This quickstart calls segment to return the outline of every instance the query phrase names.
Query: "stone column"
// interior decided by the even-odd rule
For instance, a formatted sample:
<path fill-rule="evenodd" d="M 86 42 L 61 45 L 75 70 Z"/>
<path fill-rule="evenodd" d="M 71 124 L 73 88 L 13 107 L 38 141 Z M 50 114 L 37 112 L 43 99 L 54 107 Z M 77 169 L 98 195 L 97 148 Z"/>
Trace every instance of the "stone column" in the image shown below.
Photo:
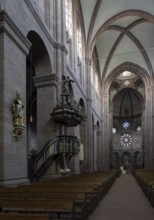
<path fill-rule="evenodd" d="M 100 129 L 99 133 L 101 133 L 100 138 L 99 136 L 100 144 L 100 153 L 99 151 L 100 155 L 100 165 L 99 163 L 100 167 L 101 171 L 103 168 L 103 157 L 104 159 L 103 152 L 104 152 L 103 149 L 103 141 L 104 137 L 103 130 L 104 132 L 103 127 L 103 123 L 104 123 L 102 119 L 100 122 Z"/>
<path fill-rule="evenodd" d="M 97 132 L 97 170 L 101 170 L 102 169 L 101 164 L 101 137 L 102 133 L 99 129 Z"/>
<path fill-rule="evenodd" d="M 98 152 L 97 146 L 98 148 L 97 143 L 97 126 L 95 125 L 93 125 L 93 132 L 92 130 L 93 134 L 93 142 L 92 146 L 93 150 L 93 170 L 96 171 L 97 169 L 97 164 L 98 160 L 97 155 L 98 157 L 97 150 Z"/>
<path fill-rule="evenodd" d="M 112 168 L 113 163 L 112 165 L 113 151 L 113 141 L 112 137 L 113 139 L 112 135 L 113 121 L 113 106 L 110 105 L 109 108 L 109 167 Z"/>
<path fill-rule="evenodd" d="M 80 140 L 83 145 L 83 155 L 84 153 L 83 158 L 84 156 L 81 166 L 81 170 L 87 171 L 88 155 L 87 151 L 88 153 L 87 138 L 87 116 L 83 116 L 83 119 L 80 126 Z"/>
<path fill-rule="evenodd" d="M 102 96 L 102 116 L 103 120 L 102 127 L 103 132 L 102 139 L 102 154 L 103 164 L 103 168 L 105 169 L 109 168 L 109 124 L 110 120 L 109 115 L 109 95 L 107 93 L 103 93 L 101 94 Z"/>
<path fill-rule="evenodd" d="M 86 61 L 86 65 L 87 81 L 87 155 L 88 159 L 87 164 L 87 169 L 90 171 L 94 170 L 93 169 L 93 154 L 92 137 L 92 106 L 91 89 L 91 70 L 92 72 L 91 65 L 91 61 L 92 60 L 88 59 Z"/>
<path fill-rule="evenodd" d="M 56 17 L 55 24 L 55 37 L 56 43 L 55 58 L 56 56 L 55 63 L 55 67 L 56 73 L 59 79 L 58 85 L 57 95 L 59 96 L 61 92 L 61 82 L 62 74 L 66 75 L 65 74 L 65 68 L 66 60 L 66 56 L 68 52 L 65 46 L 66 44 L 66 33 L 65 20 L 65 16 L 64 12 L 65 8 L 64 1 L 58 0 L 56 0 L 55 3 L 55 19 Z"/>
<path fill-rule="evenodd" d="M 1 11 L 0 14 L 0 72 L 1 70 L 0 79 L 0 99 L 1 103 L 0 108 L 0 126 L 1 130 L 0 135 L 0 180 L 2 184 L 9 184 L 23 182 L 27 181 L 27 135 L 26 128 L 23 132 L 18 141 L 15 140 L 13 134 L 13 117 L 11 107 L 16 96 L 17 91 L 20 94 L 21 100 L 24 105 L 24 124 L 26 127 L 26 57 L 29 52 L 31 45 L 28 41 L 5 12 L 6 11 Z"/>
<path fill-rule="evenodd" d="M 144 169 L 145 163 L 145 102 L 142 106 L 142 116 L 141 123 L 142 121 L 141 127 L 142 125 L 142 132 L 141 130 L 142 134 L 142 166 Z"/>
<path fill-rule="evenodd" d="M 144 132 L 145 140 L 145 167 L 150 168 L 153 166 L 154 154 L 153 146 L 154 142 L 154 136 L 153 132 L 154 126 L 154 109 L 153 105 L 154 101 L 154 89 L 151 85 L 146 91 L 146 96 L 145 101 L 146 99 L 145 110 L 145 128 Z"/>
<path fill-rule="evenodd" d="M 93 148 L 92 143 L 93 145 L 92 140 L 92 99 L 87 99 L 87 155 L 88 159 L 87 164 L 87 169 L 90 171 L 94 170 L 93 169 Z"/>

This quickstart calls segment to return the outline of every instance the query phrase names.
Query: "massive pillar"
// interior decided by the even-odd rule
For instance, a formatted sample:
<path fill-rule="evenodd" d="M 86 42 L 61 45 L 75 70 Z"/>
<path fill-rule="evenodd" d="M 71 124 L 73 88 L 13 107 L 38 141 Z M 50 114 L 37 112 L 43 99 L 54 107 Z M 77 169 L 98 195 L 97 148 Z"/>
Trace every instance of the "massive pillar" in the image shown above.
<path fill-rule="evenodd" d="M 29 42 L 23 35 L 20 31 L 14 24 L 12 20 L 8 17 L 5 11 L 1 11 L 0 14 L 0 66 L 1 73 L 0 76 L 0 99 L 1 103 L 0 108 L 0 126 L 1 130 L 0 135 L 1 135 L 0 140 L 1 140 L 0 145 L 0 180 L 2 184 L 6 184 L 22 182 L 27 180 L 27 134 L 25 129 L 18 140 L 15 140 L 13 134 L 13 121 L 11 109 L 11 106 L 16 96 L 16 93 L 18 93 L 24 106 L 23 112 L 24 116 L 24 123 L 26 127 L 26 78 L 26 57 L 29 52 L 30 46 L 31 46 Z"/>

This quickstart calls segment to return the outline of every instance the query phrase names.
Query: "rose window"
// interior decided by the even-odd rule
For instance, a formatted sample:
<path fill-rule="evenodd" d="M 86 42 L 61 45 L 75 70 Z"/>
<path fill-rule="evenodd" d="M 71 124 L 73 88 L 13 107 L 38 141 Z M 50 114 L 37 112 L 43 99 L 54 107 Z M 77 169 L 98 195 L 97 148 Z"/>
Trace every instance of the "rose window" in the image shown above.
<path fill-rule="evenodd" d="M 122 135 L 121 134 L 120 140 L 120 144 L 125 147 L 129 147 L 127 146 L 131 145 L 132 141 L 132 137 L 131 134 L 126 133 Z"/>

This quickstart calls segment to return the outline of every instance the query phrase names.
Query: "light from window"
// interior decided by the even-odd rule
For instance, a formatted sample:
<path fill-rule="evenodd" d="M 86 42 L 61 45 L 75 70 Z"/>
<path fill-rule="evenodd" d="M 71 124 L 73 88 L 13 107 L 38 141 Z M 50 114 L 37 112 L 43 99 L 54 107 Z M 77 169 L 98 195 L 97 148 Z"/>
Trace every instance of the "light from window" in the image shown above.
<path fill-rule="evenodd" d="M 116 128 L 112 128 L 112 132 L 113 134 L 117 133 L 117 129 Z"/>
<path fill-rule="evenodd" d="M 128 86 L 130 83 L 129 79 L 128 81 L 127 79 L 124 83 L 125 86 Z"/>
<path fill-rule="evenodd" d="M 130 125 L 130 123 L 126 121 L 122 124 L 123 129 L 124 128 L 127 129 Z"/>
<path fill-rule="evenodd" d="M 68 32 L 69 37 L 72 38 L 72 0 L 65 0 L 65 12 L 66 24 L 66 28 Z"/>
<path fill-rule="evenodd" d="M 141 132 L 142 128 L 141 126 L 137 126 L 136 130 L 137 132 Z"/>
<path fill-rule="evenodd" d="M 82 36 L 81 27 L 78 22 L 77 27 L 77 50 L 78 56 L 80 60 L 81 63 L 82 55 Z"/>
<path fill-rule="evenodd" d="M 123 77 L 130 77 L 131 76 L 131 72 L 127 71 L 124 71 L 122 74 Z"/>

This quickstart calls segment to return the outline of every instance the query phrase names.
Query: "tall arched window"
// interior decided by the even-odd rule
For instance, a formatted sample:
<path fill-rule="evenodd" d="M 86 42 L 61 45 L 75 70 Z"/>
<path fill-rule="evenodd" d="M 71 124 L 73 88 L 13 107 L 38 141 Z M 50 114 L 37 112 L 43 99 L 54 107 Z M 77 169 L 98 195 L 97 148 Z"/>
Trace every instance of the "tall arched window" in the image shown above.
<path fill-rule="evenodd" d="M 93 85 L 96 92 L 98 95 L 99 89 L 99 75 L 98 68 L 98 64 L 96 60 L 96 58 L 93 62 L 92 69 L 92 85 Z"/>
<path fill-rule="evenodd" d="M 79 20 L 77 22 L 77 51 L 79 62 L 81 62 L 82 58 L 82 33 L 81 26 Z"/>
<path fill-rule="evenodd" d="M 73 28 L 72 23 L 73 25 L 72 9 L 72 0 L 65 0 L 65 12 L 66 28 L 66 40 L 69 45 L 68 44 L 69 55 L 68 53 L 69 57 L 69 61 L 71 65 L 72 63 L 72 42 Z"/>
<path fill-rule="evenodd" d="M 95 87 L 97 94 L 98 92 L 99 86 L 98 82 L 99 84 L 98 79 L 98 75 L 99 74 L 95 73 Z"/>
<path fill-rule="evenodd" d="M 44 10 L 45 18 L 45 22 L 50 29 L 50 0 L 44 0 Z"/>
<path fill-rule="evenodd" d="M 73 22 L 72 15 L 72 0 L 65 0 L 65 12 L 66 26 L 67 35 L 68 35 L 67 37 L 67 41 L 71 39 L 72 37 L 72 26 Z"/>
<path fill-rule="evenodd" d="M 80 84 L 84 83 L 83 82 L 83 67 L 82 63 L 83 53 L 82 36 L 81 22 L 80 24 L 79 20 L 78 18 L 77 23 L 77 46 L 76 44 L 77 48 L 77 61 L 79 74 Z"/>

